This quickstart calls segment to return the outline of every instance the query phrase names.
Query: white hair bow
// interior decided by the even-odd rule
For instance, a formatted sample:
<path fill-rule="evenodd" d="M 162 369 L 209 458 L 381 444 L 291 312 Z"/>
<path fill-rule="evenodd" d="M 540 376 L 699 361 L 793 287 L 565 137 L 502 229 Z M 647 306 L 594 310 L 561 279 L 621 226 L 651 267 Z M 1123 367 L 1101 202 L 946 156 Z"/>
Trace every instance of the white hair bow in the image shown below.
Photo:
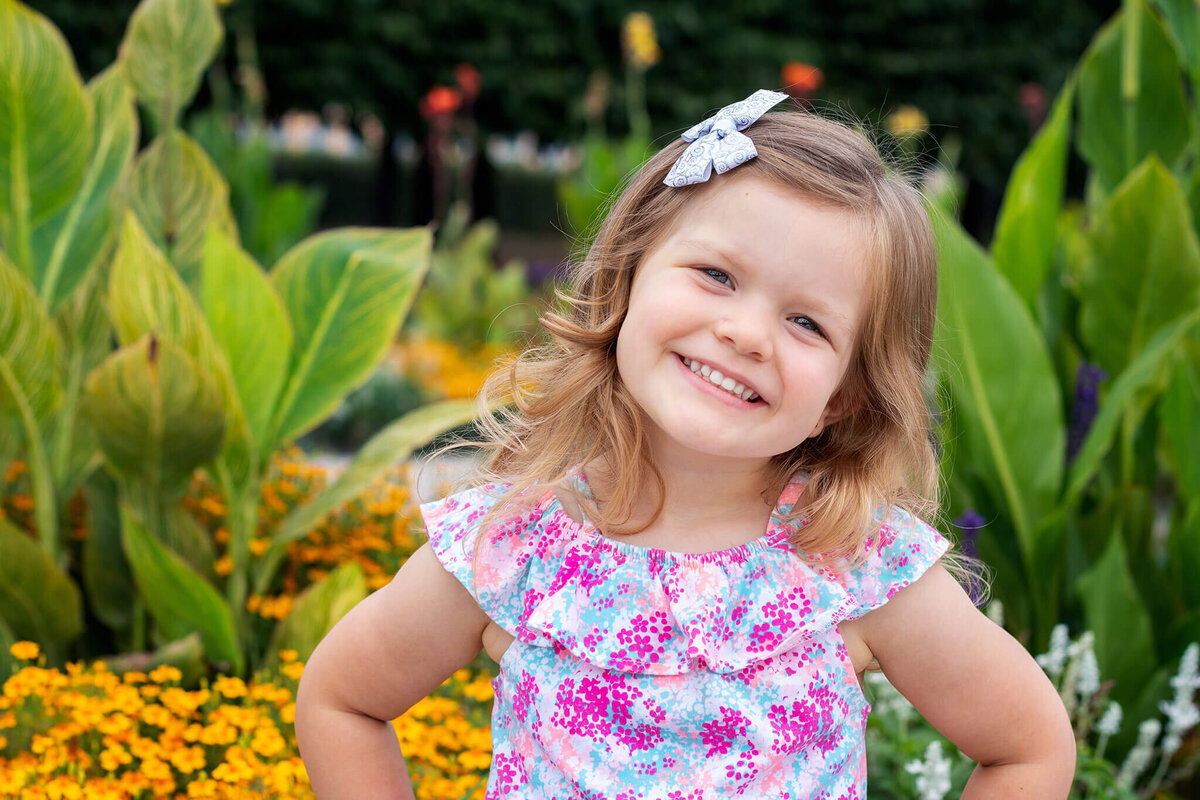
<path fill-rule="evenodd" d="M 713 167 L 720 174 L 755 157 L 758 153 L 750 138 L 740 132 L 755 122 L 768 110 L 787 98 L 787 94 L 766 90 L 758 90 L 746 99 L 724 107 L 714 115 L 684 132 L 682 138 L 691 143 L 679 157 L 664 180 L 665 185 L 676 187 L 709 181 Z"/>

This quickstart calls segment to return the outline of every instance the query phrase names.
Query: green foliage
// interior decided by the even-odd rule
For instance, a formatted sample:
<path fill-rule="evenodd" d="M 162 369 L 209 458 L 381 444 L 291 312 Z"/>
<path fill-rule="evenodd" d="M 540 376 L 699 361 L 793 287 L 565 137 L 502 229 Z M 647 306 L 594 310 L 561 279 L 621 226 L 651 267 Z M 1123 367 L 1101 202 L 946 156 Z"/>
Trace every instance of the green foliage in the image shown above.
<path fill-rule="evenodd" d="M 54 660 L 63 660 L 82 630 L 82 601 L 109 628 L 113 644 L 138 651 L 161 645 L 160 659 L 199 664 L 193 632 L 197 632 L 207 661 L 241 673 L 255 668 L 268 642 L 253 638 L 245 602 L 252 577 L 269 586 L 274 569 L 249 550 L 270 456 L 320 421 L 371 373 L 396 335 L 429 265 L 431 238 L 427 230 L 345 229 L 311 237 L 288 248 L 268 273 L 240 246 L 225 180 L 203 149 L 177 127 L 223 34 L 211 0 L 143 0 L 130 21 L 119 60 L 85 88 L 54 25 L 14 0 L 0 4 L 0 242 L 0 428 L 5 458 L 21 458 L 28 468 L 38 539 L 5 521 L 0 529 L 6 590 L 0 592 L 0 634 L 35 639 Z M 376 445 L 337 486 L 336 498 L 361 490 L 390 464 L 464 416 L 458 408 L 396 424 L 385 439 L 389 452 Z M 219 580 L 212 537 L 181 504 L 195 469 L 205 470 L 227 504 L 232 574 Z M 87 501 L 88 540 L 80 547 L 67 537 L 66 505 L 79 490 Z M 327 608 L 300 607 L 285 625 L 308 635 L 331 620 Z M 142 104 L 157 132 L 139 154 L 135 101 Z"/>
<path fill-rule="evenodd" d="M 647 142 L 632 137 L 614 142 L 593 135 L 583 142 L 579 167 L 559 182 L 557 194 L 573 231 L 581 246 L 588 244 L 621 187 L 653 154 Z"/>
<path fill-rule="evenodd" d="M 1200 632 L 1200 595 L 1185 576 L 1200 568 L 1200 507 L 1196 502 L 1200 424 L 1200 258 L 1193 193 L 1200 177 L 1200 133 L 1195 102 L 1194 31 L 1200 30 L 1200 9 L 1193 4 L 1131 0 L 1122 13 L 1100 31 L 1043 130 L 1013 171 L 990 255 L 972 244 L 953 222 L 938 222 L 941 280 L 938 376 L 947 400 L 943 425 L 951 518 L 973 508 L 992 521 L 978 536 L 979 552 L 998 569 L 994 592 L 1010 612 L 1010 629 L 1036 647 L 1046 642 L 1057 619 L 1094 629 L 1099 668 L 1116 679 L 1113 694 L 1135 719 L 1150 716 L 1167 690 L 1165 669 Z M 1063 175 L 1072 146 L 1091 170 L 1085 205 L 1063 203 Z M 1087 382 L 1096 364 L 1107 377 L 1096 389 Z M 1128 732 L 1115 741 L 1119 749 L 1133 744 Z"/>
<path fill-rule="evenodd" d="M 484 220 L 468 228 L 469 208 L 457 204 L 451 211 L 433 254 L 430 275 L 416 302 L 413 325 L 434 337 L 474 349 L 488 343 L 507 344 L 531 328 L 536 317 L 523 262 L 512 260 L 502 266 L 496 264 L 494 254 L 500 230 L 493 221 Z"/>
<path fill-rule="evenodd" d="M 304 187 L 294 181 L 275 182 L 275 159 L 264 131 L 256 128 L 246 131 L 244 136 L 236 135 L 231 120 L 216 110 L 191 116 L 189 130 L 230 183 L 230 201 L 245 248 L 257 263 L 273 263 L 315 229 L 325 198 L 323 191 Z M 345 180 L 344 172 L 338 179 Z"/>

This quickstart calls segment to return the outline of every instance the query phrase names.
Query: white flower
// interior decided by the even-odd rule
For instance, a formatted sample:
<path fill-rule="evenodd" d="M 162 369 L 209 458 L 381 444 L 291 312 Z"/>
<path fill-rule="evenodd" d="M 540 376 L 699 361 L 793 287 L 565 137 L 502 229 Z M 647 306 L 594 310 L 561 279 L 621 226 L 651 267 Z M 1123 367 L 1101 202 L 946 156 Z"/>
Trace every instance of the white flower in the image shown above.
<path fill-rule="evenodd" d="M 1051 634 L 1049 651 L 1036 657 L 1037 663 L 1053 678 L 1057 678 L 1062 674 L 1067 660 L 1069 644 L 1069 636 L 1067 626 L 1061 623 L 1054 627 Z"/>
<path fill-rule="evenodd" d="M 943 756 L 941 742 L 936 740 L 928 745 L 923 760 L 915 760 L 906 765 L 906 771 L 917 776 L 916 785 L 920 800 L 942 800 L 951 789 L 950 772 L 951 761 Z"/>
<path fill-rule="evenodd" d="M 1169 681 L 1176 691 L 1171 703 L 1161 702 L 1158 707 L 1168 718 L 1166 733 L 1163 742 L 1163 750 L 1166 755 L 1173 755 L 1181 745 L 1183 735 L 1200 721 L 1200 710 L 1193 701 L 1193 694 L 1200 683 L 1200 679 L 1197 675 L 1199 648 L 1194 642 L 1186 649 L 1177 674 Z"/>
<path fill-rule="evenodd" d="M 1080 653 L 1079 672 L 1076 688 L 1082 703 L 1087 703 L 1100 688 L 1100 674 L 1097 659 L 1093 648 L 1089 646 Z"/>
<path fill-rule="evenodd" d="M 1130 790 L 1136 780 L 1153 758 L 1154 750 L 1154 744 L 1161 730 L 1161 723 L 1156 719 L 1151 719 L 1140 723 L 1137 742 L 1134 748 L 1130 750 L 1121 768 L 1117 778 L 1118 785 Z"/>
<path fill-rule="evenodd" d="M 1108 705 L 1104 713 L 1097 723 L 1096 729 L 1102 736 L 1112 736 L 1117 734 L 1120 729 L 1123 711 L 1119 703 L 1112 701 Z"/>

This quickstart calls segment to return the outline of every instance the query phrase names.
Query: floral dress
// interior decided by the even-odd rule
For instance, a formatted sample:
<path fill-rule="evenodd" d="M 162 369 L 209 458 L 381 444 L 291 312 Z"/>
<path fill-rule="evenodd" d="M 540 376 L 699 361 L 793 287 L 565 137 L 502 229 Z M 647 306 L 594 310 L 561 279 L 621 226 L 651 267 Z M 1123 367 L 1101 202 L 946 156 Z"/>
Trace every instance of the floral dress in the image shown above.
<path fill-rule="evenodd" d="M 836 625 L 876 609 L 926 571 L 948 549 L 948 542 L 925 523 L 898 509 L 890 510 L 863 564 L 840 570 L 810 565 L 798 558 L 788 541 L 795 524 L 784 519 L 804 488 L 796 479 L 783 492 L 764 535 L 745 545 L 712 553 L 684 554 L 641 547 L 608 538 L 588 523 L 572 520 L 551 490 L 532 507 L 490 528 L 475 554 L 480 518 L 494 503 L 495 486 L 473 489 L 421 506 L 431 546 L 444 567 L 466 587 L 492 621 L 516 637 L 500 661 L 492 720 L 493 759 L 487 798 L 622 800 L 713 800 L 730 797 L 859 800 L 865 797 L 864 729 L 869 708 Z"/>

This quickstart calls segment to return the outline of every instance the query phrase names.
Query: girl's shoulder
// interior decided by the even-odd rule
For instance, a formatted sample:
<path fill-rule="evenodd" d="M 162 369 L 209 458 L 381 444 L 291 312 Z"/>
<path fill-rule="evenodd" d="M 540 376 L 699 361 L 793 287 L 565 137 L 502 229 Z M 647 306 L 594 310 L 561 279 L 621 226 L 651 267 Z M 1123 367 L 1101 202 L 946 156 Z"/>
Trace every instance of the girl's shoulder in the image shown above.
<path fill-rule="evenodd" d="M 827 577 L 841 585 L 854 600 L 847 619 L 857 618 L 881 606 L 902 589 L 916 581 L 948 552 L 951 543 L 938 530 L 904 508 L 892 506 L 877 510 L 878 530 L 866 540 L 860 557 L 828 572 Z"/>

